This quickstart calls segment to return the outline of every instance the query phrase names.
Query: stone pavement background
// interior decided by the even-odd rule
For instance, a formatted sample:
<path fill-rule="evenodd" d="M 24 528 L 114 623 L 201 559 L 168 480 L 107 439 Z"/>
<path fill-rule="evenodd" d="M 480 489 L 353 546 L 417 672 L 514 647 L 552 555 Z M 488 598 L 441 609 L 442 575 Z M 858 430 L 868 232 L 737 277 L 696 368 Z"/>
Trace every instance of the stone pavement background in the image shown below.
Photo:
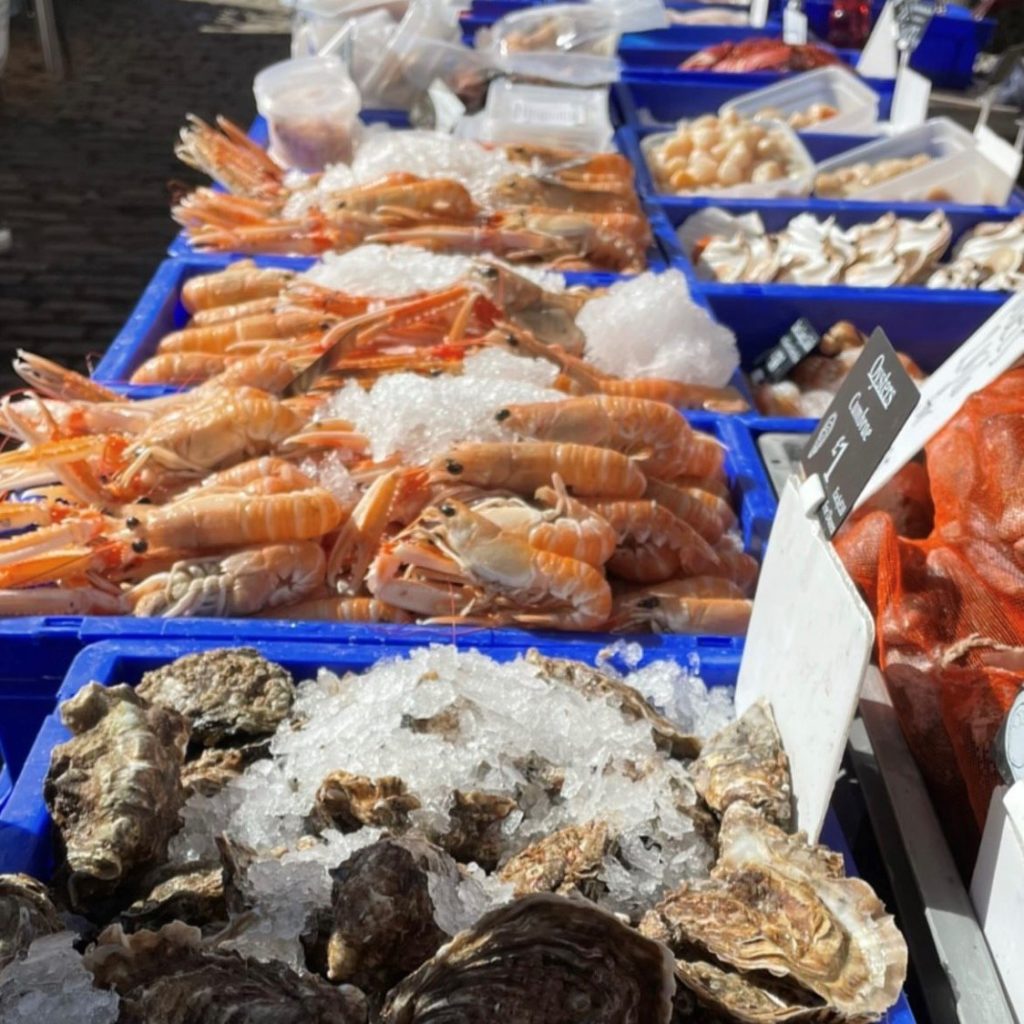
<path fill-rule="evenodd" d="M 260 68 L 288 55 L 288 17 L 275 0 L 56 0 L 68 65 L 65 81 L 51 81 L 43 69 L 34 20 L 25 12 L 12 19 L 9 57 L 0 81 L 0 225 L 13 233 L 11 249 L 0 255 L 0 391 L 17 386 L 9 366 L 17 348 L 27 348 L 82 370 L 105 349 L 129 314 L 176 230 L 169 216 L 170 184 L 200 180 L 173 157 L 173 143 L 187 111 L 209 118 L 220 112 L 246 124 L 255 112 L 249 83 Z"/>

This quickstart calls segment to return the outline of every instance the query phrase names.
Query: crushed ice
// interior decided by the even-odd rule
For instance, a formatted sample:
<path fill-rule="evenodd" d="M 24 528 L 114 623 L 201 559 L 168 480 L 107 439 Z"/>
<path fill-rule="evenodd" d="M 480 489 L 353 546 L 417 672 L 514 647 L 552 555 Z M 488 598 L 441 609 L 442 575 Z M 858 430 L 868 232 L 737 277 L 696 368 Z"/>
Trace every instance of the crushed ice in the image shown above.
<path fill-rule="evenodd" d="M 575 320 L 586 336 L 585 357 L 601 369 L 625 378 L 658 377 L 694 384 L 724 386 L 740 364 L 734 335 L 729 329 L 713 321 L 708 311 L 691 299 L 685 278 L 679 270 L 673 269 L 660 273 L 644 273 L 631 280 L 615 283 L 606 294 L 587 302 Z"/>
<path fill-rule="evenodd" d="M 485 348 L 464 358 L 461 374 L 428 377 L 412 373 L 395 373 L 379 378 L 368 391 L 351 381 L 328 401 L 320 416 L 345 418 L 370 439 L 371 456 L 379 461 L 399 452 L 407 462 L 422 463 L 463 441 L 493 441 L 511 438 L 495 419 L 495 413 L 508 403 L 564 400 L 565 395 L 552 387 L 557 371 L 552 363 L 520 357 L 499 349 Z"/>
<path fill-rule="evenodd" d="M 625 718 L 613 702 L 589 699 L 569 687 L 545 679 L 540 669 L 521 658 L 501 664 L 478 652 L 437 646 L 415 650 L 409 657 L 384 659 L 363 674 L 340 677 L 327 670 L 300 685 L 291 720 L 273 736 L 270 759 L 258 762 L 214 796 L 193 795 L 183 809 L 184 826 L 171 842 L 171 860 L 185 862 L 216 856 L 214 837 L 221 834 L 256 851 L 257 859 L 246 874 L 255 902 L 255 923 L 232 943 L 251 955 L 302 964 L 299 936 L 310 914 L 330 901 L 329 871 L 382 834 L 368 827 L 346 834 L 328 828 L 319 839 L 309 835 L 307 818 L 323 777 L 338 769 L 371 777 L 398 775 L 422 803 L 410 816 L 412 827 L 434 838 L 449 830 L 449 811 L 453 790 L 500 792 L 519 797 L 520 809 L 504 822 L 505 857 L 565 826 L 603 819 L 617 831 L 619 852 L 606 858 L 600 874 L 608 889 L 605 906 L 627 913 L 656 900 L 665 889 L 706 874 L 713 855 L 679 798 L 693 788 L 686 767 L 655 747 L 649 725 Z M 708 736 L 732 716 L 731 691 L 708 689 L 689 667 L 661 660 L 626 673 L 623 680 L 646 694 L 688 731 Z M 454 931 L 510 897 L 510 887 L 476 867 L 465 874 L 455 900 L 436 910 L 447 931 Z M 540 763 L 564 778 L 560 793 L 554 797 L 534 779 L 529 766 Z M 458 734 L 423 727 L 434 715 L 457 712 Z"/>
<path fill-rule="evenodd" d="M 14 960 L 0 972 L 0 1020 L 7 1024 L 45 1024 L 49 1022 L 72 1021 L 76 1024 L 113 1024 L 118 1020 L 120 1000 L 116 993 L 98 989 L 93 986 L 92 976 L 83 964 L 81 955 L 72 947 L 78 936 L 66 931 L 35 939 L 23 958 Z"/>
<path fill-rule="evenodd" d="M 467 277 L 476 263 L 472 257 L 431 252 L 419 247 L 408 245 L 387 246 L 378 244 L 365 244 L 342 253 L 327 253 L 302 276 L 321 286 L 351 294 L 384 298 L 398 298 L 422 292 L 444 289 Z M 516 266 L 514 272 L 535 282 L 548 291 L 559 292 L 565 290 L 565 279 L 561 274 L 536 268 Z"/>

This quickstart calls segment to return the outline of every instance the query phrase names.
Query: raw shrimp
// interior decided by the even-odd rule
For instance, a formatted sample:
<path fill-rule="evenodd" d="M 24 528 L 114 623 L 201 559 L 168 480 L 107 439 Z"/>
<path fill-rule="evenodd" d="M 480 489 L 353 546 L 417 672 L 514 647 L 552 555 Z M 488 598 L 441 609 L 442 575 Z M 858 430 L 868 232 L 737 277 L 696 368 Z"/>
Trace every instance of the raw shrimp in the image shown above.
<path fill-rule="evenodd" d="M 447 455 L 434 460 L 430 465 L 431 481 L 457 481 L 489 488 L 507 488 L 520 493 L 532 494 L 538 488 L 549 484 L 554 474 L 558 474 L 571 492 L 578 496 L 641 497 L 646 486 L 645 477 L 634 461 L 609 449 L 577 444 L 481 442 L 456 445 Z"/>
<path fill-rule="evenodd" d="M 242 304 L 269 298 L 277 298 L 281 292 L 295 277 L 294 271 L 272 267 L 259 268 L 251 259 L 234 262 L 221 272 L 201 274 L 187 280 L 182 287 L 181 300 L 185 309 L 191 313 L 225 307 L 237 307 Z"/>
<path fill-rule="evenodd" d="M 607 619 L 611 609 L 611 592 L 602 572 L 585 563 L 533 548 L 526 542 L 505 533 L 496 525 L 459 502 L 449 499 L 437 506 L 437 518 L 428 522 L 427 529 L 437 545 L 475 581 L 512 602 L 517 608 L 498 615 L 500 619 L 564 629 L 595 629 Z M 525 611 L 534 606 L 537 611 Z"/>

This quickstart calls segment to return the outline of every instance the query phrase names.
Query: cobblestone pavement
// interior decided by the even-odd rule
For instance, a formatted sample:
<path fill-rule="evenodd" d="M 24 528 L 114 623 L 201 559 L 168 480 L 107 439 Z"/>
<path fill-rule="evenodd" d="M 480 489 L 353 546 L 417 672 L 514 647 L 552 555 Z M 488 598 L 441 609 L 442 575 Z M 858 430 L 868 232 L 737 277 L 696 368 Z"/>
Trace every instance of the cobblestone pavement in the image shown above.
<path fill-rule="evenodd" d="M 186 111 L 209 117 L 220 112 L 246 123 L 255 113 L 249 84 L 258 69 L 287 55 L 288 18 L 275 0 L 56 0 L 69 68 L 65 82 L 53 82 L 44 72 L 33 19 L 23 13 L 12 21 L 10 54 L 0 84 L 0 224 L 12 232 L 12 248 L 0 256 L 0 380 L 4 392 L 15 385 L 9 369 L 15 350 L 21 346 L 82 369 L 105 349 L 127 317 L 176 230 L 168 215 L 171 183 L 196 180 L 172 155 L 173 143 Z"/>

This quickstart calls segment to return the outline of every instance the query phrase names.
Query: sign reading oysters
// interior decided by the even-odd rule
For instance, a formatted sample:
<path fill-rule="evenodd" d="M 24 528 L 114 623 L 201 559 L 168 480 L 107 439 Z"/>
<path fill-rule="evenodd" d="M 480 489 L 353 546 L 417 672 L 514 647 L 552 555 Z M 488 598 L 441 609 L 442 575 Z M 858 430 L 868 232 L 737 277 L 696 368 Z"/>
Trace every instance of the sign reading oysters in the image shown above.
<path fill-rule="evenodd" d="M 826 535 L 833 537 L 854 506 L 859 496 L 920 398 L 920 394 L 883 331 L 876 329 L 833 401 L 808 446 L 802 465 L 807 475 L 817 474 L 821 479 L 826 498 L 817 512 Z"/>

